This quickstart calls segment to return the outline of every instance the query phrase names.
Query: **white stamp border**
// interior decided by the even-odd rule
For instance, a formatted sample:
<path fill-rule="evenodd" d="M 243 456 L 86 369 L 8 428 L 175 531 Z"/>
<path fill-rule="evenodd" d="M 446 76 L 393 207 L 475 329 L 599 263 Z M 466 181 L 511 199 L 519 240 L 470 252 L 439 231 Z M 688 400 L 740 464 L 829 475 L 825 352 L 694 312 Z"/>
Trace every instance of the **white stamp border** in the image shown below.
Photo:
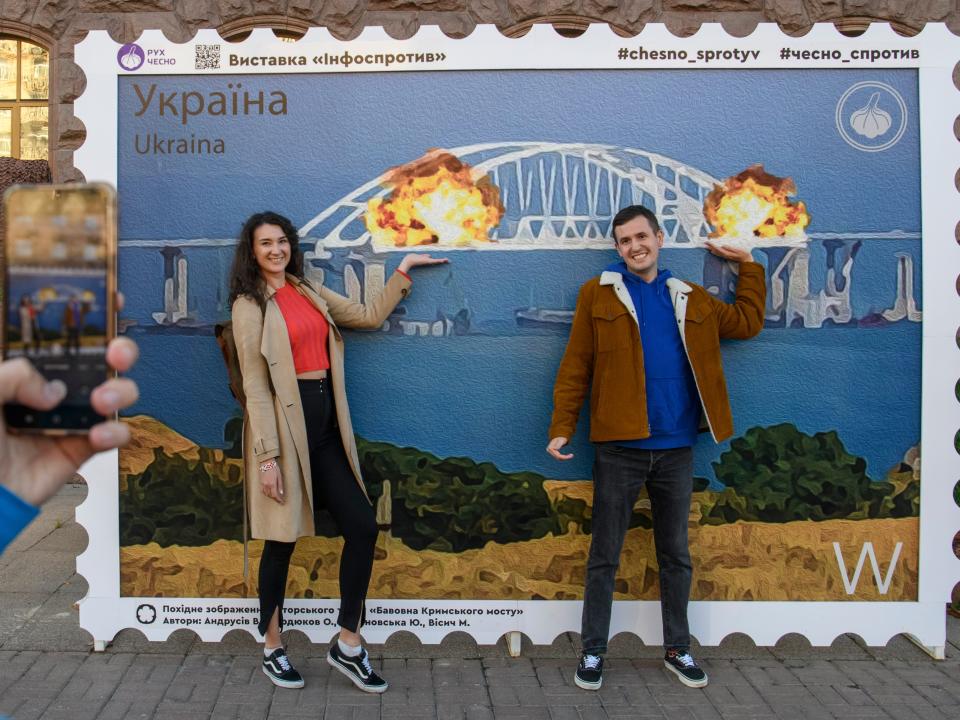
<path fill-rule="evenodd" d="M 303 72 L 403 72 L 426 70 L 692 68 L 689 59 L 624 64 L 615 57 L 616 47 L 646 45 L 677 53 L 709 48 L 731 53 L 745 44 L 760 51 L 750 62 L 720 58 L 709 68 L 917 68 L 919 76 L 923 285 L 921 432 L 924 471 L 921 493 L 919 590 L 917 602 L 692 602 L 690 611 L 693 634 L 703 644 L 716 644 L 731 633 L 744 633 L 760 645 L 771 645 L 787 632 L 803 635 L 814 645 L 827 645 L 843 633 L 856 633 L 869 644 L 881 645 L 903 632 L 941 658 L 947 641 L 944 605 L 960 576 L 960 560 L 952 553 L 952 539 L 960 527 L 960 511 L 951 495 L 960 475 L 960 458 L 953 448 L 953 435 L 960 427 L 960 404 L 953 400 L 960 362 L 957 329 L 960 305 L 955 283 L 960 270 L 960 248 L 953 238 L 959 218 L 955 177 L 960 162 L 960 146 L 953 134 L 954 119 L 960 116 L 960 96 L 951 76 L 960 56 L 960 42 L 943 24 L 929 23 L 916 37 L 902 37 L 888 25 L 874 24 L 859 38 L 844 37 L 832 24 L 817 24 L 803 37 L 786 36 L 775 24 L 760 24 L 749 37 L 730 36 L 719 24 L 707 23 L 691 37 L 677 38 L 663 24 L 648 24 L 637 37 L 618 38 L 606 25 L 593 25 L 578 39 L 561 38 L 550 26 L 536 26 L 521 39 L 505 38 L 494 26 L 478 26 L 468 38 L 451 39 L 435 26 L 424 26 L 411 39 L 394 40 L 381 27 L 368 27 L 355 40 L 343 41 L 316 27 L 295 43 L 280 42 L 269 29 L 257 29 L 242 43 L 227 43 L 213 30 L 203 30 L 184 43 L 172 43 L 158 30 L 145 31 L 135 42 L 145 49 L 161 49 L 169 64 L 140 66 L 137 74 L 190 74 L 196 44 L 221 44 L 230 53 L 248 58 L 248 64 L 198 72 L 204 74 Z M 76 511 L 89 536 L 89 546 L 77 559 L 77 570 L 89 583 L 88 595 L 80 602 L 80 625 L 92 635 L 99 650 L 123 628 L 137 628 L 150 640 L 163 640 L 178 627 L 137 623 L 136 607 L 147 602 L 177 606 L 245 606 L 256 601 L 161 598 L 123 598 L 119 593 L 118 455 L 114 452 L 96 456 L 80 470 L 89 484 L 88 498 Z M 103 31 L 93 31 L 75 47 L 75 59 L 87 77 L 86 89 L 74 106 L 75 114 L 87 127 L 86 141 L 75 153 L 75 166 L 89 179 L 117 183 L 117 76 L 133 74 L 119 67 L 116 54 L 121 45 Z M 535 643 L 550 643 L 559 633 L 579 630 L 579 601 L 383 601 L 381 606 L 433 608 L 438 616 L 455 615 L 458 608 L 537 610 L 530 613 L 491 613 L 467 630 L 478 642 L 491 642 L 507 633 L 525 632 Z M 658 602 L 615 602 L 611 633 L 632 632 L 649 644 L 661 641 Z M 433 66 L 396 63 L 391 68 L 356 62 L 320 68 L 292 64 L 251 64 L 250 58 L 308 57 L 321 52 L 345 57 L 442 56 Z M 184 623 L 204 640 L 217 640 L 231 629 L 230 625 L 206 622 Z M 437 642 L 454 629 L 436 627 L 416 631 L 422 642 Z M 313 641 L 327 642 L 333 631 L 321 625 L 302 629 Z M 382 642 L 396 630 L 384 625 L 364 632 L 370 642 Z M 330 601 L 290 601 L 290 607 L 321 608 Z M 781 60 L 784 47 L 798 51 L 804 58 Z M 851 60 L 851 51 L 877 54 Z"/>

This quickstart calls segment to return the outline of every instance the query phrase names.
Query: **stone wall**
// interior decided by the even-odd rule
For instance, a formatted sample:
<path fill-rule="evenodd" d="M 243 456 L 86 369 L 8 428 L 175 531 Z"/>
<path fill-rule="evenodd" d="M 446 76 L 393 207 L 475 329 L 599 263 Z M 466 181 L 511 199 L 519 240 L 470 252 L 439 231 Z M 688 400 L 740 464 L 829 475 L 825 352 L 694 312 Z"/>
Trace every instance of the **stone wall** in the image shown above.
<path fill-rule="evenodd" d="M 351 0 L 4 0 L 0 6 L 0 33 L 32 38 L 52 49 L 51 108 L 51 164 L 57 181 L 80 179 L 72 163 L 72 153 L 82 142 L 86 131 L 73 114 L 73 102 L 85 86 L 82 73 L 73 62 L 73 46 L 90 30 L 105 29 L 118 41 L 131 42 L 145 29 L 161 29 L 172 41 L 186 41 L 200 28 L 242 29 L 252 17 L 266 25 L 301 30 L 313 25 L 327 26 L 337 37 L 352 38 L 368 25 L 380 25 L 396 38 L 410 37 L 422 25 L 438 25 L 451 36 L 468 35 L 477 23 L 496 25 L 508 34 L 522 33 L 528 23 L 550 21 L 560 28 L 574 28 L 584 20 L 609 23 L 622 32 L 636 33 L 648 22 L 665 22 L 676 34 L 691 34 L 704 22 L 721 22 L 728 31 L 737 35 L 748 35 L 758 22 L 778 22 L 787 32 L 801 33 L 813 22 L 871 20 L 890 21 L 902 32 L 918 31 L 926 21 L 943 21 L 960 35 L 960 0 L 622 0 Z"/>

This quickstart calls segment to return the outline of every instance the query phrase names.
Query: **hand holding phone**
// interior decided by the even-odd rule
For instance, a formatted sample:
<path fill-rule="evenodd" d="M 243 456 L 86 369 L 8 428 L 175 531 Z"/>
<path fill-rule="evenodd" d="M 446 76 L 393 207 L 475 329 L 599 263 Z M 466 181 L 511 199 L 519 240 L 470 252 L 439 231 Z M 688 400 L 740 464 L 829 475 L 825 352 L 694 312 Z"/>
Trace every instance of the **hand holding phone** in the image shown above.
<path fill-rule="evenodd" d="M 59 490 L 63 483 L 70 479 L 82 463 L 95 453 L 125 445 L 130 437 L 128 425 L 114 420 L 97 424 L 88 433 L 48 437 L 40 435 L 8 435 L 4 422 L 0 418 L 0 484 L 30 504 L 38 506 Z M 4 406 L 13 402 L 36 411 L 50 411 L 63 399 L 66 389 L 61 381 L 46 381 L 27 360 L 21 358 L 0 362 L 0 401 Z M 102 416 L 110 416 L 135 402 L 138 395 L 137 385 L 129 378 L 111 378 L 95 388 L 91 394 L 90 401 L 95 411 Z M 127 338 L 117 338 L 110 343 L 106 352 L 106 362 L 112 369 L 124 372 L 134 364 L 138 355 L 137 345 Z"/>
<path fill-rule="evenodd" d="M 76 184 L 68 185 L 15 186 L 5 193 L 6 235 L 4 243 L 3 324 L 3 360 L 22 358 L 30 361 L 44 379 L 64 388 L 63 399 L 54 406 L 12 402 L 3 406 L 6 425 L 13 431 L 53 434 L 85 433 L 107 419 L 91 402 L 91 391 L 114 374 L 106 361 L 108 343 L 115 336 L 116 256 L 116 204 L 114 191 L 106 184 Z"/>

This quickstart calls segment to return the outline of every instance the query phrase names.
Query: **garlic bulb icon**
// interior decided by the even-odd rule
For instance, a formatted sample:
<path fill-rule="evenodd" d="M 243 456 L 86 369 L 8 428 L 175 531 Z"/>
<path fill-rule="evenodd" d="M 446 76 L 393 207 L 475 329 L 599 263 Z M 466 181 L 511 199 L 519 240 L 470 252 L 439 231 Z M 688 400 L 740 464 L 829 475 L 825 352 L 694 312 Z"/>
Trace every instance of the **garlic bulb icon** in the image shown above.
<path fill-rule="evenodd" d="M 850 117 L 850 124 L 854 131 L 860 135 L 870 139 L 874 139 L 887 132 L 892 124 L 891 115 L 878 107 L 880 92 L 874 92 L 871 96 L 866 106 L 852 113 Z"/>
<path fill-rule="evenodd" d="M 123 67 L 127 69 L 135 69 L 139 66 L 141 61 L 138 55 L 136 47 L 131 47 L 128 53 L 125 54 L 121 57 L 120 62 Z"/>

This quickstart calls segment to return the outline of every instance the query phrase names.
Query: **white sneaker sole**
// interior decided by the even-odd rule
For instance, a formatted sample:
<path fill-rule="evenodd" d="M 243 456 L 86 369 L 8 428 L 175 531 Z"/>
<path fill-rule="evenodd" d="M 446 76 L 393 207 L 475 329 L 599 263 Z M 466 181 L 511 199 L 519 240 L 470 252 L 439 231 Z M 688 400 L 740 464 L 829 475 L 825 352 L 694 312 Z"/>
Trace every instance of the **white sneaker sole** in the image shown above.
<path fill-rule="evenodd" d="M 576 686 L 582 689 L 594 691 L 599 690 L 602 684 L 602 678 L 595 682 L 591 682 L 583 680 L 575 674 L 574 678 Z"/>
<path fill-rule="evenodd" d="M 359 689 L 365 692 L 378 694 L 386 691 L 389 686 L 386 682 L 381 686 L 369 686 L 363 683 L 361 679 L 356 677 L 352 672 L 342 666 L 328 654 L 326 659 L 329 665 L 345 676 Z"/>
<path fill-rule="evenodd" d="M 304 687 L 304 682 L 302 679 L 299 681 L 287 681 L 277 678 L 270 673 L 265 666 L 261 664 L 261 671 L 269 678 L 271 682 L 279 687 L 290 689 L 299 689 Z"/>
<path fill-rule="evenodd" d="M 692 680 L 683 675 L 681 672 L 664 659 L 664 666 L 674 674 L 675 674 L 682 683 L 688 687 L 695 688 L 701 688 L 707 686 L 708 682 L 708 678 L 705 676 L 703 680 L 697 681 Z"/>

